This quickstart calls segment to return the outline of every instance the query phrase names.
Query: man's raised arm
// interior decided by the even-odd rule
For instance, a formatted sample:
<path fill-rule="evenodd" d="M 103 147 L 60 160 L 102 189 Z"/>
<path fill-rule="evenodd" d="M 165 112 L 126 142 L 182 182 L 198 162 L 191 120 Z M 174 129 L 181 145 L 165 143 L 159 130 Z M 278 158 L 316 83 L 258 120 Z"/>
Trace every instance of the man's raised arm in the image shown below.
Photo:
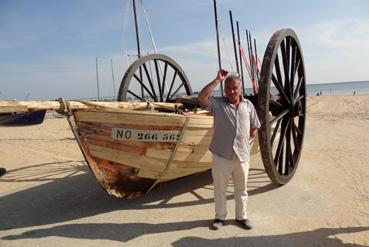
<path fill-rule="evenodd" d="M 215 79 L 208 84 L 202 89 L 198 95 L 198 99 L 201 103 L 203 105 L 206 107 L 208 107 L 209 103 L 208 99 L 211 95 L 216 87 L 223 81 L 228 73 L 228 71 L 222 69 L 220 70 L 219 70 Z"/>

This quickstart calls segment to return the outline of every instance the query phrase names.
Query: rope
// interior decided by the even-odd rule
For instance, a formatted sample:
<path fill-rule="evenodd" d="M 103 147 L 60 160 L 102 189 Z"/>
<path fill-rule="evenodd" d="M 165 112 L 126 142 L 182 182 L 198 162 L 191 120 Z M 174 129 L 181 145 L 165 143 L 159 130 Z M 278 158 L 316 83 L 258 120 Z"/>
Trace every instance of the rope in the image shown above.
<path fill-rule="evenodd" d="M 220 32 L 222 37 L 223 42 L 225 50 L 228 60 L 229 63 L 231 68 L 231 71 L 234 71 L 234 68 L 231 61 L 232 61 L 230 57 L 228 48 L 226 44 L 225 38 L 222 32 Z"/>
<path fill-rule="evenodd" d="M 155 54 L 158 54 L 157 49 L 154 38 L 151 28 L 147 13 L 144 7 L 143 2 L 144 1 L 140 0 L 140 2 L 144 15 L 146 23 L 149 33 L 152 44 L 154 51 Z M 163 70 L 161 64 L 160 63 L 158 64 L 160 71 L 162 78 L 163 76 Z M 165 86 L 166 92 L 168 92 L 169 91 L 167 83 Z M 161 90 L 160 88 L 159 90 Z"/>
<path fill-rule="evenodd" d="M 60 114 L 64 115 L 69 116 L 70 112 L 69 102 L 62 98 L 55 99 L 60 103 L 60 108 L 57 110 L 55 111 L 58 112 Z"/>
<path fill-rule="evenodd" d="M 149 23 L 148 17 L 145 9 L 143 5 L 143 4 L 142 0 L 140 0 L 140 3 L 144 14 L 147 27 L 148 27 L 149 33 L 151 40 L 154 50 L 155 53 L 157 53 L 157 49 L 154 39 L 150 24 Z"/>
<path fill-rule="evenodd" d="M 162 177 L 169 169 L 172 162 L 179 146 L 179 145 L 183 139 L 185 131 L 186 131 L 188 123 L 190 119 L 189 115 L 186 119 L 184 124 L 183 124 L 179 139 L 176 144 L 175 148 L 172 151 L 166 165 L 165 169 L 157 176 L 157 180 L 156 181 L 146 192 L 147 193 L 151 191 L 159 182 L 159 181 Z"/>

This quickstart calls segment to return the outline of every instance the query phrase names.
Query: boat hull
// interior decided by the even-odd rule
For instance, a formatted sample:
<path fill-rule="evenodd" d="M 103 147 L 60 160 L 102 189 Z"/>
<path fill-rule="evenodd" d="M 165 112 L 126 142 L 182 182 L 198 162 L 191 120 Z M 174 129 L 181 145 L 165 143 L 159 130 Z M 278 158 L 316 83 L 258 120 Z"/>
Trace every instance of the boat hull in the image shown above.
<path fill-rule="evenodd" d="M 43 122 L 46 112 L 46 110 L 38 110 L 40 111 L 24 112 L 4 113 L 0 113 L 0 125 L 3 126 L 12 126 L 10 127 L 19 126 L 25 126 L 41 124 Z"/>
<path fill-rule="evenodd" d="M 156 184 L 210 169 L 211 165 L 211 154 L 208 148 L 212 135 L 213 117 L 205 114 L 191 114 L 186 116 L 178 114 L 127 110 L 111 111 L 80 110 L 73 112 L 74 128 L 83 153 L 92 171 L 101 185 L 108 193 L 118 197 L 135 197 L 152 189 Z"/>

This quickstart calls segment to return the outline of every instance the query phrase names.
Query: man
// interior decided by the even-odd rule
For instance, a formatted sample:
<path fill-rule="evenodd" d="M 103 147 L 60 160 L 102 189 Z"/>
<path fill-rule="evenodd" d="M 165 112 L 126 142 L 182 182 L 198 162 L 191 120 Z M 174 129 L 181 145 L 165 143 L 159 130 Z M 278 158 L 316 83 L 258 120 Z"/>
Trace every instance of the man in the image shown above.
<path fill-rule="evenodd" d="M 6 169 L 1 167 L 0 168 L 0 177 L 4 175 L 5 175 L 6 171 Z"/>
<path fill-rule="evenodd" d="M 214 184 L 215 220 L 211 223 L 210 228 L 216 230 L 223 226 L 227 214 L 226 201 L 226 193 L 229 176 L 232 176 L 235 194 L 235 208 L 236 222 L 244 229 L 250 230 L 252 227 L 247 215 L 246 205 L 248 196 L 247 191 L 247 181 L 249 168 L 250 150 L 249 141 L 256 136 L 260 124 L 253 104 L 242 96 L 241 82 L 239 76 L 231 75 L 227 76 L 228 72 L 225 70 L 220 70 L 215 79 L 202 89 L 198 96 L 199 101 L 213 113 L 214 119 L 214 131 L 212 140 L 209 148 L 213 155 L 212 173 Z M 225 97 L 210 97 L 215 88 L 225 79 L 225 83 L 224 87 Z"/>

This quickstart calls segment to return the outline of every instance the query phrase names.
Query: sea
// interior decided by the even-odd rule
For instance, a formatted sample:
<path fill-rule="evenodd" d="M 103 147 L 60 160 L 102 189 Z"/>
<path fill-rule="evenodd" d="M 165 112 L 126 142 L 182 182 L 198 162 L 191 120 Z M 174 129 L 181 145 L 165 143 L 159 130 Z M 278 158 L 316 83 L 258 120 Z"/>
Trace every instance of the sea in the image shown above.
<path fill-rule="evenodd" d="M 352 82 L 345 82 L 329 83 L 311 84 L 307 84 L 306 87 L 308 96 L 323 95 L 344 95 L 369 94 L 369 81 L 354 81 Z"/>
<path fill-rule="evenodd" d="M 352 81 L 350 82 L 346 82 L 324 83 L 308 84 L 306 85 L 307 95 L 309 96 L 326 95 L 350 95 L 369 94 L 369 81 Z M 252 94 L 252 89 L 250 88 L 245 88 L 246 94 Z M 220 90 L 216 90 L 214 94 L 214 95 L 219 96 L 220 94 Z"/>

